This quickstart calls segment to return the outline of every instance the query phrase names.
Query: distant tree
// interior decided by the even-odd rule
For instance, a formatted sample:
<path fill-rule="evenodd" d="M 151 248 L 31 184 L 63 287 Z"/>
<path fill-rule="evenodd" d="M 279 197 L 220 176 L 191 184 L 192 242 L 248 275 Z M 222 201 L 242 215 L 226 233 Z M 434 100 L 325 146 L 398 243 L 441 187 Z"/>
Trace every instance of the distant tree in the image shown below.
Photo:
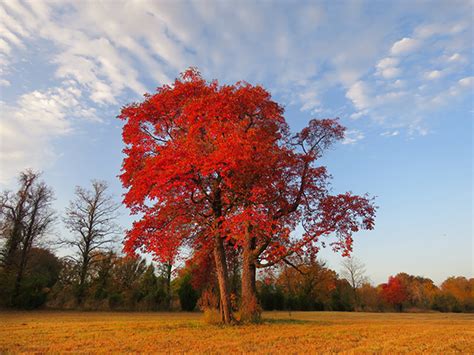
<path fill-rule="evenodd" d="M 51 205 L 54 198 L 52 189 L 47 186 L 44 182 L 40 180 L 40 174 L 27 169 L 25 172 L 20 173 L 19 181 L 20 187 L 15 194 L 5 190 L 0 198 L 0 228 L 3 245 L 1 252 L 1 264 L 4 271 L 7 275 L 14 275 L 14 281 L 11 299 L 13 303 L 17 303 L 31 251 L 33 247 L 46 237 L 51 228 L 54 221 L 54 212 Z"/>
<path fill-rule="evenodd" d="M 408 296 L 406 287 L 401 278 L 396 276 L 390 276 L 388 282 L 388 283 L 382 285 L 381 295 L 384 300 L 388 303 L 395 307 L 400 313 L 403 309 L 403 303 L 407 300 Z"/>
<path fill-rule="evenodd" d="M 140 285 L 141 297 L 141 303 L 143 304 L 143 308 L 147 310 L 157 310 L 162 304 L 166 297 L 164 289 L 158 281 L 153 264 L 150 264 L 142 276 Z M 166 302 L 166 308 L 169 304 Z"/>
<path fill-rule="evenodd" d="M 276 282 L 280 286 L 284 293 L 289 296 L 288 305 L 300 310 L 323 310 L 330 302 L 331 294 L 335 287 L 335 283 L 337 276 L 335 272 L 327 268 L 326 263 L 315 259 L 303 259 L 298 265 L 292 264 L 282 268 Z"/>
<path fill-rule="evenodd" d="M 76 293 L 76 300 L 78 305 L 82 305 L 87 287 L 87 279 L 91 264 L 95 262 L 94 256 L 101 251 L 107 250 L 115 239 L 120 230 L 116 222 L 119 205 L 115 203 L 112 196 L 107 194 L 108 187 L 106 182 L 100 181 L 92 181 L 92 189 L 89 190 L 82 187 L 76 187 L 75 195 L 75 199 L 71 201 L 66 210 L 66 214 L 64 221 L 67 228 L 72 234 L 72 238 L 62 240 L 61 243 L 76 250 L 76 256 L 73 257 L 79 265 L 79 275 Z"/>
<path fill-rule="evenodd" d="M 185 272 L 180 276 L 179 283 L 178 293 L 181 306 L 182 310 L 187 311 L 192 311 L 195 309 L 199 296 L 198 292 L 193 288 L 191 281 L 191 275 L 189 272 Z"/>
<path fill-rule="evenodd" d="M 257 293 L 259 301 L 261 305 L 264 310 L 285 310 L 285 297 L 284 290 L 281 286 L 276 284 L 275 280 L 267 279 L 266 280 L 258 281 L 257 284 Z"/>
<path fill-rule="evenodd" d="M 95 252 L 92 259 L 94 259 L 96 263 L 91 264 L 91 276 L 92 280 L 91 285 L 94 291 L 94 300 L 102 300 L 108 297 L 111 286 L 111 282 L 113 275 L 113 270 L 117 257 L 112 251 L 109 251 L 104 253 L 99 252 Z"/>
<path fill-rule="evenodd" d="M 438 291 L 438 288 L 434 284 L 432 280 L 424 277 L 410 275 L 406 273 L 399 273 L 396 277 L 400 280 L 405 287 L 407 295 L 406 302 L 408 306 L 415 307 L 421 309 L 428 309 L 432 303 L 435 295 Z"/>
<path fill-rule="evenodd" d="M 441 290 L 444 295 L 452 295 L 457 301 L 462 309 L 468 311 L 474 311 L 474 278 L 468 279 L 464 277 L 450 277 L 441 284 Z"/>
<path fill-rule="evenodd" d="M 114 264 L 113 275 L 113 293 L 116 298 L 111 304 L 113 308 L 134 309 L 141 298 L 140 288 L 142 279 L 147 269 L 146 261 L 142 258 L 129 256 L 125 256 L 117 258 Z"/>
<path fill-rule="evenodd" d="M 363 311 L 369 312 L 382 311 L 383 309 L 383 304 L 379 297 L 379 293 L 377 288 L 368 283 L 364 283 L 358 290 L 359 300 L 359 305 Z"/>
<path fill-rule="evenodd" d="M 38 174 L 28 170 L 24 172 L 21 172 L 18 181 L 20 185 L 18 191 L 14 194 L 10 191 L 3 191 L 0 197 L 0 228 L 3 245 L 0 251 L 0 261 L 3 268 L 7 269 L 13 265 L 19 249 L 27 223 L 26 220 L 30 212 L 31 204 L 31 191 L 38 178 Z"/>
<path fill-rule="evenodd" d="M 368 278 L 367 280 L 365 265 L 361 261 L 356 258 L 352 256 L 347 256 L 341 264 L 342 268 L 341 273 L 341 277 L 347 280 L 351 286 L 353 291 L 354 302 L 357 308 L 360 306 L 360 299 L 358 294 L 358 290 L 363 284 L 367 282 Z"/>
<path fill-rule="evenodd" d="M 55 284 L 52 288 L 48 298 L 47 306 L 56 309 L 70 309 L 74 307 L 75 303 L 75 299 L 74 290 L 78 283 L 79 272 L 78 269 L 78 265 L 75 261 L 68 257 L 59 258 L 60 269 L 57 282 Z"/>
<path fill-rule="evenodd" d="M 462 312 L 462 306 L 458 299 L 450 293 L 446 293 L 440 292 L 434 296 L 432 307 L 435 310 L 442 312 Z"/>
<path fill-rule="evenodd" d="M 338 311 L 353 311 L 354 309 L 353 294 L 353 290 L 351 286 L 347 280 L 343 279 L 337 279 L 335 283 L 335 288 L 332 294 L 332 301 L 331 306 L 333 310 Z"/>
<path fill-rule="evenodd" d="M 32 309 L 40 307 L 46 302 L 47 298 L 50 294 L 51 289 L 58 280 L 61 265 L 59 259 L 51 252 L 42 248 L 33 248 L 30 251 L 29 259 L 25 271 L 24 278 L 19 293 L 16 297 L 15 304 L 23 308 Z"/>

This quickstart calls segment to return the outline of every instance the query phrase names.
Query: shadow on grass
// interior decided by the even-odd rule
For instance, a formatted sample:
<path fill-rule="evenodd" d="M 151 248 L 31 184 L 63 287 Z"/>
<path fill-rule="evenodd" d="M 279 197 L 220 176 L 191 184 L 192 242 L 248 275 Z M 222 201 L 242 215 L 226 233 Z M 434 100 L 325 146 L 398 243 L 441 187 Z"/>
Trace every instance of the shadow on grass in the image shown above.
<path fill-rule="evenodd" d="M 264 318 L 262 321 L 262 323 L 267 324 L 304 324 L 313 323 L 313 322 L 308 320 L 292 319 L 280 319 Z"/>
<path fill-rule="evenodd" d="M 310 320 L 294 319 L 282 318 L 284 319 L 270 318 L 267 318 L 263 319 L 262 324 L 287 324 L 302 325 L 306 324 L 307 325 L 324 326 L 328 326 L 333 324 L 332 322 L 317 320 Z"/>

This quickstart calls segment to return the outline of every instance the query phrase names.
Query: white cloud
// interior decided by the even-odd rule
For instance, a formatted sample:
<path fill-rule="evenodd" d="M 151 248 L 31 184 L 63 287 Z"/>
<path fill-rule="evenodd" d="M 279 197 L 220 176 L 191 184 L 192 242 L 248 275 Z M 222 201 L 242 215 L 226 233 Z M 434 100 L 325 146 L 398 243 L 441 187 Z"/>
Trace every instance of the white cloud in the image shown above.
<path fill-rule="evenodd" d="M 458 53 L 455 53 L 453 54 L 447 58 L 447 61 L 450 62 L 459 62 L 464 60 L 464 57 Z"/>
<path fill-rule="evenodd" d="M 16 38 L 16 45 L 23 46 L 22 39 L 34 37 L 41 38 L 53 42 L 60 52 L 54 57 L 54 63 L 58 65 L 56 75 L 60 78 L 73 78 L 80 84 L 88 88 L 91 99 L 99 103 L 116 103 L 115 99 L 126 89 L 130 89 L 138 95 L 142 95 L 146 90 L 145 86 L 138 80 L 138 71 L 131 62 L 130 56 L 119 52 L 120 45 L 113 44 L 106 34 L 111 29 L 120 29 L 115 32 L 114 40 L 120 43 L 128 44 L 126 29 L 122 29 L 125 21 L 130 14 L 125 14 L 122 9 L 122 18 L 115 23 L 109 19 L 111 12 L 115 11 L 120 7 L 112 6 L 109 10 L 106 6 L 99 5 L 94 2 L 76 3 L 78 12 L 70 18 L 71 13 L 66 11 L 64 17 L 56 16 L 56 21 L 52 21 L 53 13 L 57 15 L 56 11 L 61 10 L 61 3 L 28 2 L 23 4 L 15 1 L 11 1 L 0 6 L 0 16 L 6 23 L 4 31 L 9 39 Z M 0 49 L 10 55 L 11 49 L 9 44 L 0 38 Z M 96 15 L 97 23 L 90 23 L 92 15 Z M 133 48 L 135 53 L 140 54 L 139 48 Z"/>
<path fill-rule="evenodd" d="M 57 155 L 52 146 L 54 138 L 66 135 L 72 131 L 74 118 L 97 120 L 94 110 L 83 106 L 79 101 L 81 94 L 76 87 L 64 87 L 52 88 L 45 91 L 34 91 L 21 96 L 15 105 L 11 106 L 2 102 L 0 109 L 2 116 L 0 123 L 0 183 L 6 183 L 21 170 L 29 167 L 39 169 L 52 163 Z"/>
<path fill-rule="evenodd" d="M 301 111 L 309 111 L 313 113 L 318 113 L 321 107 L 321 103 L 319 97 L 320 93 L 316 87 L 307 87 L 301 91 L 298 95 L 298 101 L 302 103 Z"/>
<path fill-rule="evenodd" d="M 417 27 L 414 31 L 414 35 L 419 38 L 426 39 L 438 35 L 455 35 L 465 30 L 470 26 L 464 21 L 459 22 L 451 23 L 434 23 L 424 24 Z"/>
<path fill-rule="evenodd" d="M 400 61 L 398 58 L 391 57 L 387 57 L 385 58 L 384 58 L 377 63 L 377 68 L 380 69 L 384 69 L 397 66 L 398 65 Z"/>
<path fill-rule="evenodd" d="M 11 85 L 10 81 L 9 81 L 5 79 L 1 79 L 0 77 L 0 86 L 2 86 L 7 87 Z"/>
<path fill-rule="evenodd" d="M 7 55 L 10 54 L 11 50 L 11 47 L 8 42 L 7 43 L 4 39 L 0 38 L 0 53 L 7 54 Z"/>
<path fill-rule="evenodd" d="M 243 2 L 236 5 L 223 2 L 171 2 L 153 1 L 146 4 L 139 2 L 72 2 L 66 8 L 55 2 L 41 2 L 5 5 L 6 20 L 14 25 L 10 28 L 21 28 L 22 33 L 17 33 L 19 38 L 41 38 L 53 43 L 55 50 L 53 57 L 58 78 L 75 80 L 86 88 L 90 98 L 97 103 L 115 104 L 118 97 L 128 89 L 138 96 L 151 87 L 167 83 L 180 71 L 191 65 L 200 67 L 206 76 L 223 80 L 278 81 L 278 87 L 305 108 L 312 111 L 321 99 L 321 90 L 315 95 L 306 94 L 314 91 L 311 79 L 305 88 L 297 84 L 300 79 L 316 78 L 325 62 L 328 74 L 325 85 L 343 85 L 348 87 L 358 80 L 374 59 L 385 38 L 384 29 L 388 22 L 395 22 L 396 18 L 372 21 L 370 26 L 361 26 L 359 19 L 349 17 L 357 6 L 335 12 L 318 5 L 288 7 L 262 2 L 257 3 Z M 337 18 L 346 17 L 346 27 L 338 26 Z M 328 43 L 327 36 L 337 36 L 338 42 Z M 351 35 L 355 30 L 360 34 L 357 41 Z M 298 25 L 290 25 L 290 19 Z M 296 86 L 302 92 L 295 92 Z M 273 26 L 276 21 L 280 26 Z"/>
<path fill-rule="evenodd" d="M 383 78 L 390 79 L 399 76 L 401 72 L 400 68 L 397 67 L 400 61 L 398 58 L 390 57 L 386 57 L 379 61 L 376 66 L 377 69 L 376 74 L 383 77 Z"/>
<path fill-rule="evenodd" d="M 413 51 L 419 47 L 420 45 L 420 41 L 416 39 L 406 37 L 396 42 L 395 42 L 391 48 L 391 54 L 394 55 L 400 55 L 408 53 Z"/>
<path fill-rule="evenodd" d="M 435 80 L 441 78 L 443 76 L 443 72 L 439 70 L 435 70 L 425 73 L 425 77 L 430 80 Z"/>
<path fill-rule="evenodd" d="M 397 136 L 401 133 L 397 130 L 392 130 L 394 131 L 385 131 L 379 135 L 386 137 L 390 137 Z"/>
<path fill-rule="evenodd" d="M 466 77 L 459 80 L 458 82 L 460 86 L 470 88 L 472 89 L 474 84 L 474 77 L 472 76 L 468 77 Z"/>
<path fill-rule="evenodd" d="M 427 24 L 421 25 L 416 28 L 414 32 L 416 37 L 423 38 L 428 38 L 433 36 L 444 32 L 448 32 L 445 26 L 442 25 L 437 23 L 433 23 L 435 24 Z"/>
<path fill-rule="evenodd" d="M 369 113 L 369 111 L 367 110 L 363 110 L 354 113 L 349 116 L 350 118 L 355 120 L 360 119 L 360 118 L 368 115 Z"/>
<path fill-rule="evenodd" d="M 346 130 L 345 136 L 342 142 L 342 144 L 346 145 L 350 144 L 354 144 L 361 140 L 365 138 L 365 136 L 361 131 L 357 130 L 348 130 L 347 132 Z"/>
<path fill-rule="evenodd" d="M 466 88 L 472 86 L 472 81 L 468 78 L 459 80 L 460 74 L 470 72 L 466 58 L 468 49 L 472 47 L 471 40 L 465 23 L 460 20 L 460 27 L 453 24 L 444 26 L 437 24 L 420 26 L 414 30 L 412 34 L 401 39 L 393 44 L 388 53 L 375 63 L 372 73 L 357 81 L 346 93 L 346 97 L 352 100 L 357 111 L 352 114 L 350 118 L 358 118 L 364 116 L 366 111 L 371 119 L 381 125 L 404 128 L 411 134 L 426 134 L 430 132 L 428 122 L 433 110 L 439 109 L 441 105 L 447 105 L 461 99 L 467 94 Z M 416 56 L 407 55 L 416 51 Z M 423 51 L 417 50 L 423 46 Z"/>
<path fill-rule="evenodd" d="M 383 69 L 380 73 L 384 78 L 388 79 L 396 77 L 400 75 L 401 71 L 399 68 L 391 67 L 389 68 Z"/>
<path fill-rule="evenodd" d="M 346 97 L 352 101 L 355 107 L 359 110 L 363 110 L 369 107 L 370 103 L 370 96 L 368 87 L 363 81 L 358 81 L 352 85 L 346 93 Z"/>
<path fill-rule="evenodd" d="M 404 80 L 398 79 L 393 83 L 393 87 L 398 88 L 403 88 L 405 86 L 406 82 Z"/>

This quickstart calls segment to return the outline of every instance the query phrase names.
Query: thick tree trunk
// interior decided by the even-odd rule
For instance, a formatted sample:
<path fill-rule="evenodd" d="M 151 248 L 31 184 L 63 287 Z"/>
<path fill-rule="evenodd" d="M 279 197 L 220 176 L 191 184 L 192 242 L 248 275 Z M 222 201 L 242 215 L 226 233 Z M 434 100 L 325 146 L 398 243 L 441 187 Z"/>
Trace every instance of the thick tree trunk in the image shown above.
<path fill-rule="evenodd" d="M 220 297 L 220 303 L 221 319 L 224 324 L 230 324 L 232 320 L 232 315 L 230 297 L 228 273 L 226 257 L 223 240 L 219 232 L 214 236 L 214 243 L 213 252 L 215 265 L 218 281 Z M 218 187 L 214 190 L 213 197 L 214 195 L 213 209 L 215 217 L 219 227 L 221 223 L 220 219 L 222 215 L 222 208 L 221 191 Z"/>
<path fill-rule="evenodd" d="M 223 242 L 222 238 L 219 236 L 215 237 L 214 249 L 213 251 L 218 281 L 220 294 L 220 303 L 221 315 L 223 323 L 227 324 L 231 323 L 232 319 L 230 296 L 228 282 L 228 274 L 225 253 Z"/>
<path fill-rule="evenodd" d="M 248 238 L 243 247 L 242 284 L 242 299 L 240 312 L 241 316 L 241 321 L 246 322 L 257 322 L 260 320 L 261 312 L 256 293 L 256 268 L 253 254 L 255 247 L 255 238 Z"/>

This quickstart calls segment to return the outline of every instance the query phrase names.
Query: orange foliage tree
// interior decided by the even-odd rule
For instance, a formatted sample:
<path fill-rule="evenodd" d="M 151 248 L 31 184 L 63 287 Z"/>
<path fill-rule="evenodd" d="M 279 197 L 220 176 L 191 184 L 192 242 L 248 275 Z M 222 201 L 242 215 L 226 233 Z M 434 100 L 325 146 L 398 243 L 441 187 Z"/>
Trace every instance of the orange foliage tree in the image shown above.
<path fill-rule="evenodd" d="M 474 278 L 468 279 L 464 277 L 450 277 L 441 284 L 441 288 L 442 294 L 447 295 L 451 295 L 458 301 L 462 308 L 462 310 L 469 311 L 474 311 Z"/>

